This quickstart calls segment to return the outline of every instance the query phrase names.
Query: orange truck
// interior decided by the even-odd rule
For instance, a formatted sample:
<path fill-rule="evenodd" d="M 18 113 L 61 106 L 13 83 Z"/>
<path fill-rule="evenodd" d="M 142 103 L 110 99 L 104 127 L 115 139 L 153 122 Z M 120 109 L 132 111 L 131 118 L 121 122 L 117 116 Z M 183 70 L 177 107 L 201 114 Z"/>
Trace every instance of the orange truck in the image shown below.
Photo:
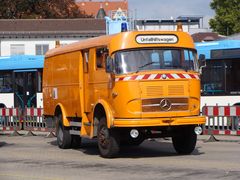
<path fill-rule="evenodd" d="M 201 133 L 201 125 L 205 124 L 205 117 L 199 115 L 200 109 L 200 87 L 199 70 L 202 59 L 198 60 L 197 55 L 192 38 L 188 34 L 181 31 L 146 31 L 142 32 L 133 31 L 87 39 L 62 47 L 55 48 L 46 53 L 43 75 L 43 90 L 44 112 L 45 117 L 56 121 L 56 133 L 58 146 L 63 149 L 81 145 L 81 137 L 91 138 L 97 138 L 99 151 L 102 157 L 108 158 L 117 156 L 121 145 L 138 145 L 148 138 L 171 137 L 175 150 L 180 154 L 189 154 L 195 149 L 197 134 Z"/>

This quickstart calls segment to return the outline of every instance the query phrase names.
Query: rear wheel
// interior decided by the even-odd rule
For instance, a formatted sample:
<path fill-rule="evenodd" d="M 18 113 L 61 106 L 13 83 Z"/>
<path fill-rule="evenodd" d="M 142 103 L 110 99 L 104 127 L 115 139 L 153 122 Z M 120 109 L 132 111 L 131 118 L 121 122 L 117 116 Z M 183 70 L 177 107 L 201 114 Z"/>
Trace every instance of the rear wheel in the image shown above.
<path fill-rule="evenodd" d="M 194 126 L 186 126 L 184 127 L 178 128 L 176 132 L 176 136 L 175 134 L 172 138 L 173 145 L 178 154 L 191 154 L 195 148 L 197 139 L 197 136 L 194 131 Z"/>
<path fill-rule="evenodd" d="M 103 116 L 100 121 L 98 125 L 98 133 L 97 131 L 98 139 L 98 146 L 100 153 L 101 156 L 105 158 L 111 158 L 116 156 L 119 152 L 119 136 L 117 132 L 112 129 L 108 129 L 105 116 L 104 118 Z"/>
<path fill-rule="evenodd" d="M 56 130 L 57 136 L 57 142 L 58 146 L 62 149 L 67 149 L 71 147 L 72 140 L 69 130 L 65 127 L 64 127 L 62 118 L 62 114 L 60 114 L 56 117 L 57 121 L 57 132 Z"/>

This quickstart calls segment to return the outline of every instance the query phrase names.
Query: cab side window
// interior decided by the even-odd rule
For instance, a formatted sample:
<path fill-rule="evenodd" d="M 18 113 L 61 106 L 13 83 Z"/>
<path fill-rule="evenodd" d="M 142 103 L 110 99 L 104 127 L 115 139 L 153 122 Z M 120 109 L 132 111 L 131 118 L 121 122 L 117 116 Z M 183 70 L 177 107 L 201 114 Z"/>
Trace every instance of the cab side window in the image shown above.
<path fill-rule="evenodd" d="M 87 73 L 88 71 L 89 56 L 89 50 L 85 50 L 81 53 L 83 53 L 83 60 L 84 72 Z"/>
<path fill-rule="evenodd" d="M 100 69 L 104 69 L 105 67 L 105 62 L 108 55 L 108 51 L 107 48 L 98 48 L 96 51 L 96 64 L 97 70 Z"/>

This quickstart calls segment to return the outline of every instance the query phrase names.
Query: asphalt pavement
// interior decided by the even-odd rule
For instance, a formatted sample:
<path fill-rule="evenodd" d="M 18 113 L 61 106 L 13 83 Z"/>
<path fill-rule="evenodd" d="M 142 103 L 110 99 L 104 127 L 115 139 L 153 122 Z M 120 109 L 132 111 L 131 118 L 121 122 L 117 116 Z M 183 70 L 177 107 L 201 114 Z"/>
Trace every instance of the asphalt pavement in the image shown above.
<path fill-rule="evenodd" d="M 18 136 L 0 135 L 0 180 L 74 180 L 80 179 L 89 180 L 93 179 L 102 180 L 109 180 L 113 179 L 120 180 L 127 180 L 132 179 L 141 180 L 148 179 L 146 180 L 165 179 L 169 180 L 182 179 L 192 180 L 199 179 L 224 179 L 235 180 L 240 179 L 240 136 L 216 136 L 215 138 L 220 141 L 212 142 L 208 142 L 209 136 L 199 136 L 195 151 L 191 155 L 181 156 L 176 153 L 172 145 L 170 138 L 162 139 L 149 139 L 144 141 L 144 143 L 137 147 L 123 147 L 118 158 L 110 159 L 105 159 L 100 157 L 98 152 L 96 140 L 91 140 L 84 139 L 81 148 L 63 150 L 58 148 L 56 142 L 56 138 L 46 138 L 46 133 L 41 133 L 36 136 Z"/>

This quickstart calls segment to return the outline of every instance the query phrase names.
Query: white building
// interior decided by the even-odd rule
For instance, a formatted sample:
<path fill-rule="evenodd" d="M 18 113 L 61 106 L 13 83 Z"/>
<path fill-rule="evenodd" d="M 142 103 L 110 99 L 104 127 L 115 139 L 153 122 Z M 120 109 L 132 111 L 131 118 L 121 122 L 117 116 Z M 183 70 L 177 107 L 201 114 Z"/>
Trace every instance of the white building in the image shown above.
<path fill-rule="evenodd" d="M 134 25 L 135 23 L 135 29 L 139 31 L 144 31 L 151 30 L 156 31 L 154 30 L 167 31 L 175 31 L 177 28 L 178 23 L 181 23 L 182 25 L 183 31 L 192 34 L 199 32 L 207 32 L 210 30 L 206 28 L 203 28 L 203 17 L 201 16 L 179 16 L 178 18 L 174 19 L 166 19 L 148 20 L 135 20 Z"/>
<path fill-rule="evenodd" d="M 7 20 L 0 20 L 0 56 L 6 56 L 0 58 L 1 63 L 0 70 L 0 107 L 22 107 L 27 106 L 42 107 L 42 92 L 41 94 L 42 73 L 43 61 L 37 61 L 37 55 L 43 55 L 50 49 L 55 48 L 56 41 L 59 41 L 60 45 L 64 45 L 84 39 L 106 34 L 105 28 L 106 30 L 105 20 L 99 19 L 30 19 L 32 20 L 24 19 L 9 19 Z M 34 57 L 25 57 L 25 61 L 21 57 L 23 56 L 13 56 L 15 55 L 34 55 Z M 34 66 L 26 66 L 33 64 L 32 61 L 37 62 L 38 67 Z M 16 65 L 20 63 L 25 65 L 18 66 Z M 14 67 L 8 67 L 13 63 Z M 11 62 L 7 59 L 14 59 Z M 16 82 L 22 82 L 17 84 Z M 42 60 L 43 56 L 41 56 Z"/>
<path fill-rule="evenodd" d="M 55 42 L 60 40 L 60 44 L 63 45 L 78 41 L 85 38 L 94 37 L 105 34 L 105 21 L 100 19 L 9 19 L 5 20 L 0 20 L 0 56 L 25 55 L 44 55 L 46 51 L 50 49 L 55 47 Z"/>

